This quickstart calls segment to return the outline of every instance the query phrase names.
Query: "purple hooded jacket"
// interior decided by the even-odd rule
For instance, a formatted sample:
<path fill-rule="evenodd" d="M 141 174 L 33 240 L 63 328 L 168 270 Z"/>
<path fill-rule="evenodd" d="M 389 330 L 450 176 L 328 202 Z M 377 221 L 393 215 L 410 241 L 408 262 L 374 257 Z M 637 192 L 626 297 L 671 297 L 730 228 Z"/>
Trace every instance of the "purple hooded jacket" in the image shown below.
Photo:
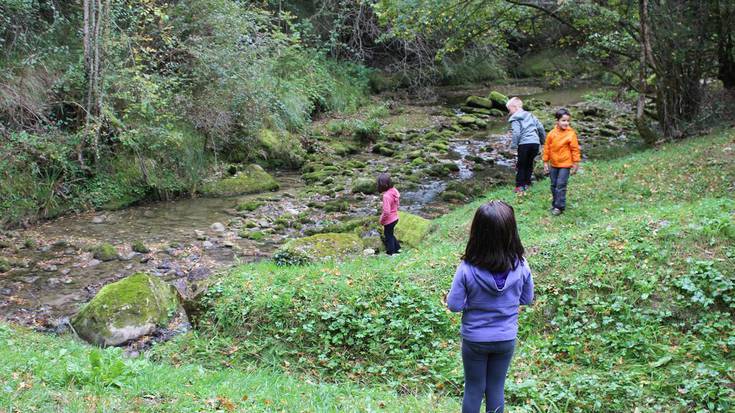
<path fill-rule="evenodd" d="M 526 261 L 518 262 L 516 268 L 509 271 L 503 286 L 499 288 L 495 278 L 502 279 L 502 275 L 492 273 L 463 261 L 459 265 L 447 298 L 447 303 L 449 310 L 456 312 L 463 311 L 462 319 L 461 334 L 463 339 L 475 342 L 488 342 L 512 340 L 516 338 L 518 329 L 518 317 L 519 305 L 529 305 L 533 301 L 534 287 L 530 269 Z"/>

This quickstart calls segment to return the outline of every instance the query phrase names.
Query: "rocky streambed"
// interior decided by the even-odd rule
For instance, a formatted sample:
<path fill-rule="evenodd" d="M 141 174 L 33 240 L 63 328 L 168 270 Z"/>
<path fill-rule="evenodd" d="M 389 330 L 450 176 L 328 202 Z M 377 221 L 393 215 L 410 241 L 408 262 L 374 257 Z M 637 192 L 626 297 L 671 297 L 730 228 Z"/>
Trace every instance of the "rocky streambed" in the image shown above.
<path fill-rule="evenodd" d="M 366 138 L 353 130 L 330 129 L 327 121 L 317 123 L 309 138 L 307 160 L 299 171 L 272 174 L 279 185 L 274 191 L 248 195 L 213 198 L 199 198 L 149 204 L 116 211 L 92 212 L 60 218 L 28 229 L 5 232 L 0 235 L 0 315 L 4 320 L 53 331 L 96 294 L 102 286 L 135 273 L 143 272 L 157 276 L 173 284 L 184 293 L 194 284 L 236 263 L 253 261 L 269 257 L 288 240 L 318 233 L 354 230 L 350 222 L 377 216 L 380 200 L 374 185 L 376 174 L 389 171 L 402 195 L 402 210 L 428 218 L 438 216 L 484 192 L 491 186 L 511 182 L 515 155 L 510 149 L 504 113 L 468 109 L 467 91 L 447 90 L 426 102 L 391 101 L 392 109 L 381 121 L 380 133 Z M 610 109 L 584 104 L 578 108 L 581 129 L 605 146 L 614 140 L 626 143 L 624 122 L 618 122 L 603 135 L 599 123 L 611 116 Z M 367 253 L 380 252 L 380 234 L 368 224 L 360 235 L 370 247 Z M 543 95 L 535 95 L 538 112 L 551 113 L 555 101 L 545 101 Z M 488 94 L 487 90 L 472 90 L 472 94 Z M 564 105 L 575 99 L 566 94 Z M 549 115 L 541 118 L 549 124 Z"/>

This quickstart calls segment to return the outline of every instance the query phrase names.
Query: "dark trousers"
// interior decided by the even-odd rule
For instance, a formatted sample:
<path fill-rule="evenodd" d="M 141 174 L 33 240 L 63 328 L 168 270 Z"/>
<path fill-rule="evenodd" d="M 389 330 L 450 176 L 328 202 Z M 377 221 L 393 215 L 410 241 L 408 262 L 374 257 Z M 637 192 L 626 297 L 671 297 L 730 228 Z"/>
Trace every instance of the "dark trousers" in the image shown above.
<path fill-rule="evenodd" d="M 567 185 L 570 174 L 570 168 L 560 168 L 550 167 L 550 184 L 552 196 L 553 196 L 552 207 L 562 210 L 566 209 L 566 197 Z"/>
<path fill-rule="evenodd" d="M 527 186 L 531 185 L 531 179 L 533 171 L 534 161 L 539 152 L 539 144 L 524 144 L 518 146 L 517 172 L 516 175 L 516 186 Z"/>
<path fill-rule="evenodd" d="M 492 342 L 474 342 L 462 340 L 462 355 L 464 370 L 465 382 L 462 413 L 479 413 L 481 404 L 484 397 L 486 405 L 485 412 L 502 413 L 504 409 L 504 383 L 514 350 L 515 340 Z"/>
<path fill-rule="evenodd" d="M 384 225 L 384 243 L 387 255 L 391 255 L 400 251 L 400 243 L 396 238 L 394 234 L 394 229 L 399 220 L 397 220 L 389 224 Z"/>

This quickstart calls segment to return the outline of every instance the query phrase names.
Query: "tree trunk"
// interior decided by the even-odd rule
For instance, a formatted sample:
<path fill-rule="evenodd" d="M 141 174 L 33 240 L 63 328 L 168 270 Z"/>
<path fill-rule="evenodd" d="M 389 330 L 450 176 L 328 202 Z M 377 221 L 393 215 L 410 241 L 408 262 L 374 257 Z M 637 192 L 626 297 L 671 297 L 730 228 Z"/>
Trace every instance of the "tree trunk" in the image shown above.
<path fill-rule="evenodd" d="M 710 11 L 714 16 L 715 21 L 713 25 L 717 31 L 718 74 L 718 78 L 723 82 L 723 86 L 727 89 L 731 89 L 735 88 L 735 37 L 733 32 L 735 23 L 735 8 L 727 0 L 723 6 L 719 0 L 715 0 L 713 5 L 714 10 Z"/>
<path fill-rule="evenodd" d="M 639 26 L 641 40 L 640 45 L 639 70 L 639 86 L 637 108 L 635 122 L 638 133 L 646 145 L 652 146 L 658 139 L 657 135 L 650 127 L 645 118 L 646 82 L 646 70 L 648 66 L 647 61 L 653 62 L 652 67 L 655 67 L 650 49 L 650 41 L 647 34 L 648 30 L 648 18 L 647 14 L 648 0 L 641 0 L 639 3 L 640 27 Z"/>

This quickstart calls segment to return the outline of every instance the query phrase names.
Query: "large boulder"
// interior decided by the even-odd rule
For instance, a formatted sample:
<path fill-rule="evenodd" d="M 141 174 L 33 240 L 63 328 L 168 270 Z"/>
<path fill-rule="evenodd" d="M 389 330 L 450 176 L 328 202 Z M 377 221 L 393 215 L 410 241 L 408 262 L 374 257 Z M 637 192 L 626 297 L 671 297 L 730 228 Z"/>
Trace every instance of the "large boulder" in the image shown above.
<path fill-rule="evenodd" d="M 468 96 L 465 102 L 465 106 L 479 108 L 490 109 L 494 108 L 493 101 L 489 99 L 477 96 Z"/>
<path fill-rule="evenodd" d="M 91 343 L 102 346 L 114 346 L 153 332 L 156 328 L 165 326 L 181 307 L 175 289 L 158 277 L 142 273 L 137 273 L 114 283 L 104 286 L 92 300 L 86 305 L 72 318 L 71 323 L 78 335 L 85 340 Z"/>
<path fill-rule="evenodd" d="M 298 168 L 302 166 L 306 155 L 300 141 L 297 136 L 285 131 L 276 131 L 269 129 L 261 129 L 257 136 L 261 152 L 265 155 L 264 160 L 269 167 L 286 168 Z"/>
<path fill-rule="evenodd" d="M 244 170 L 239 172 L 234 176 L 205 184 L 202 189 L 203 194 L 209 196 L 232 196 L 276 190 L 279 188 L 278 182 L 260 166 L 256 164 L 252 164 L 247 166 Z"/>
<path fill-rule="evenodd" d="M 331 259 L 339 260 L 345 256 L 361 253 L 363 249 L 363 244 L 359 237 L 353 233 L 325 233 L 292 240 L 283 245 L 274 255 L 274 259 L 278 265 L 303 264 Z"/>
<path fill-rule="evenodd" d="M 488 96 L 488 100 L 492 101 L 492 108 L 501 110 L 506 112 L 508 111 L 506 105 L 509 99 L 508 97 L 501 93 L 496 91 L 492 91 Z"/>
<path fill-rule="evenodd" d="M 395 228 L 395 236 L 403 246 L 407 246 L 415 249 L 431 230 L 431 221 L 416 215 L 401 211 L 399 211 L 399 221 Z"/>

